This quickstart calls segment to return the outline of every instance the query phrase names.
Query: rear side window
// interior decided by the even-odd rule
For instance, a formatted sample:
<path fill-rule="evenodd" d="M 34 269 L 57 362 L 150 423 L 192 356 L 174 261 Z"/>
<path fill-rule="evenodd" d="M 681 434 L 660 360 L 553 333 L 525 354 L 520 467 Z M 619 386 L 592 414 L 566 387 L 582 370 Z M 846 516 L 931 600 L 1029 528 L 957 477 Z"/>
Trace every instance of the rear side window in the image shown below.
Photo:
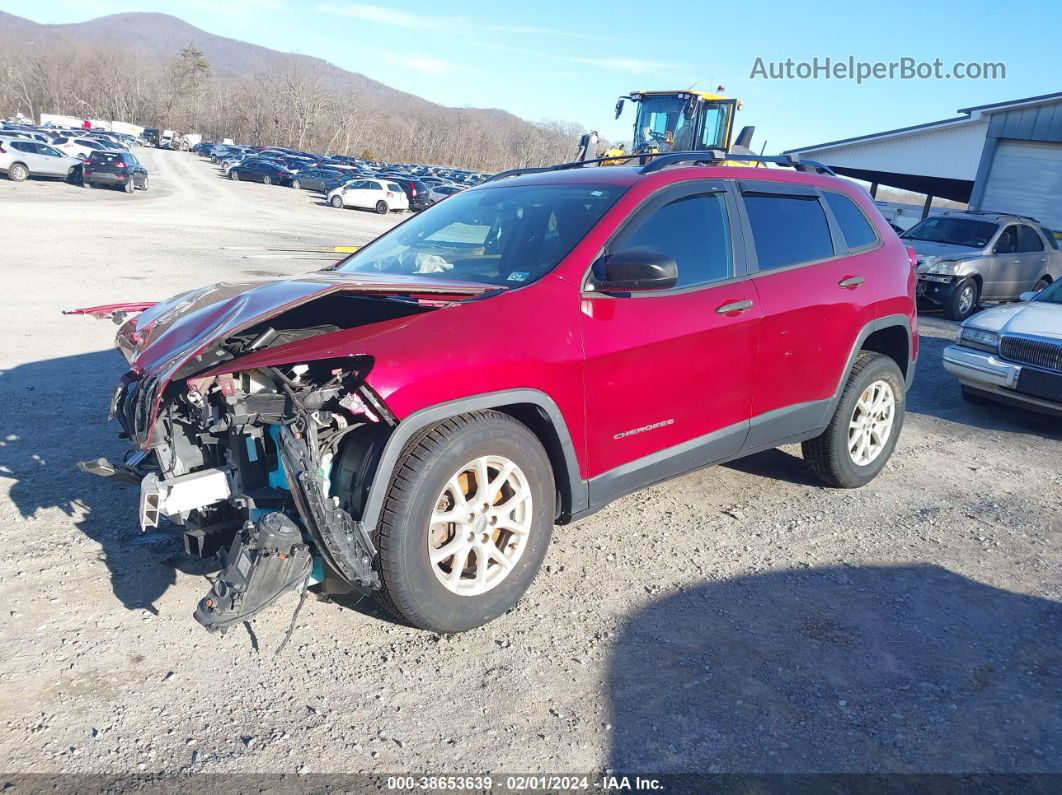
<path fill-rule="evenodd" d="M 668 255 L 674 259 L 678 267 L 678 281 L 675 288 L 692 287 L 726 279 L 732 275 L 731 242 L 724 196 L 721 192 L 695 195 L 681 198 L 655 210 L 622 244 L 622 249 L 647 248 Z"/>
<path fill-rule="evenodd" d="M 1018 243 L 1017 252 L 1036 252 L 1044 250 L 1043 243 L 1036 231 L 1029 226 L 1024 224 L 1018 226 Z"/>
<path fill-rule="evenodd" d="M 815 261 L 833 256 L 834 252 L 828 224 L 822 207 L 816 196 L 745 194 L 743 198 L 753 235 L 759 270 L 770 270 Z"/>
<path fill-rule="evenodd" d="M 394 183 L 386 183 L 387 189 L 393 192 L 401 193 L 402 191 L 401 187 Z"/>
<path fill-rule="evenodd" d="M 839 226 L 846 243 L 850 249 L 857 249 L 874 244 L 877 240 L 877 236 L 870 223 L 856 204 L 848 197 L 838 193 L 828 192 L 822 193 Z"/>

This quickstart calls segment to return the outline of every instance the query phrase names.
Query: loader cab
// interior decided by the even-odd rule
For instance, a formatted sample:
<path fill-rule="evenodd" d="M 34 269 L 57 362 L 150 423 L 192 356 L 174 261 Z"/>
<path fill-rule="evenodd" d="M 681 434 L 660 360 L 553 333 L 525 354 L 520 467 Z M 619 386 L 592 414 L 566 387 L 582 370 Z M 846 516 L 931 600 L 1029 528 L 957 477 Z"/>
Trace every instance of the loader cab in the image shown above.
<path fill-rule="evenodd" d="M 632 152 L 637 153 L 684 151 L 698 151 L 716 149 L 727 151 L 730 146 L 737 100 L 702 92 L 683 91 L 679 92 L 635 92 L 619 98 L 616 107 L 616 118 L 620 118 L 625 101 L 629 100 L 637 105 Z"/>

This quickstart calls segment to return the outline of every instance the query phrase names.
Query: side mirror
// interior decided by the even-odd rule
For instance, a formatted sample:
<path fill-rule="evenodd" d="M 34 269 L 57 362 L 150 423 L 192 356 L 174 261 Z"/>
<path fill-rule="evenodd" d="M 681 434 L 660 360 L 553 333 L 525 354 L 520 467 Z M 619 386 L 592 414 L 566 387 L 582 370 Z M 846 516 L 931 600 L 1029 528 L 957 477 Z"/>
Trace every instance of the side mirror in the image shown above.
<path fill-rule="evenodd" d="M 1022 292 L 1019 296 L 1019 300 L 1022 302 L 1027 302 L 1032 300 L 1038 295 L 1038 291 L 1028 291 Z"/>
<path fill-rule="evenodd" d="M 635 248 L 604 256 L 593 264 L 594 288 L 601 292 L 637 292 L 672 289 L 676 284 L 678 279 L 678 268 L 674 259 L 667 254 L 648 248 Z"/>
<path fill-rule="evenodd" d="M 735 148 L 739 147 L 743 149 L 750 149 L 752 139 L 755 130 L 755 126 L 744 126 L 740 131 L 733 145 Z"/>
<path fill-rule="evenodd" d="M 624 98 L 620 97 L 617 101 L 615 107 L 615 119 L 619 119 L 620 116 L 624 107 Z"/>

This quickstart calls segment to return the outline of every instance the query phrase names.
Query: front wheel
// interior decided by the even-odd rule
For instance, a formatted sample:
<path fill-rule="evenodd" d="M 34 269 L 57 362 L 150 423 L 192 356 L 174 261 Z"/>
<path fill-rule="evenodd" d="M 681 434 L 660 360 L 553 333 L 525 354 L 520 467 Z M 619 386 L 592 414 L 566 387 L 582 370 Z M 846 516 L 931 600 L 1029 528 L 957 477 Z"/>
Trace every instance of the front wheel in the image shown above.
<path fill-rule="evenodd" d="M 524 425 L 507 414 L 484 410 L 449 419 L 416 436 L 403 451 L 383 509 L 376 535 L 382 588 L 377 596 L 387 609 L 414 627 L 444 633 L 460 632 L 479 626 L 512 609 L 537 574 L 550 541 L 555 510 L 555 488 L 549 459 L 536 436 Z"/>
<path fill-rule="evenodd" d="M 129 177 L 126 182 L 124 186 L 124 191 L 129 194 L 133 193 L 135 189 L 135 182 L 133 177 Z"/>
<path fill-rule="evenodd" d="M 949 295 L 942 304 L 942 310 L 945 317 L 952 320 L 962 321 L 971 315 L 977 307 L 979 293 L 977 283 L 971 279 L 967 278 L 956 284 Z"/>
<path fill-rule="evenodd" d="M 271 185 L 272 181 L 271 177 L 268 175 L 264 175 L 262 179 L 263 184 L 267 185 Z"/>
<path fill-rule="evenodd" d="M 383 215 L 387 214 L 389 210 L 388 206 L 386 202 L 381 200 L 376 203 L 375 209 L 377 213 Z"/>
<path fill-rule="evenodd" d="M 145 176 L 142 183 L 141 188 L 142 191 L 148 191 L 149 184 L 149 180 L 147 176 Z"/>
<path fill-rule="evenodd" d="M 339 195 L 335 195 L 331 198 L 330 202 L 332 206 L 338 209 L 343 209 L 344 205 L 342 197 Z"/>
<path fill-rule="evenodd" d="M 297 190 L 301 189 L 301 185 L 300 181 L 296 179 L 292 181 L 291 186 L 293 189 Z"/>
<path fill-rule="evenodd" d="M 232 170 L 229 175 L 231 180 L 235 181 L 239 181 L 240 177 L 238 171 Z"/>
<path fill-rule="evenodd" d="M 803 456 L 813 473 L 827 485 L 840 488 L 855 488 L 867 484 L 877 476 L 892 454 L 903 424 L 905 405 L 905 382 L 896 361 L 882 354 L 864 351 L 857 357 L 830 423 L 821 435 L 802 443 Z"/>

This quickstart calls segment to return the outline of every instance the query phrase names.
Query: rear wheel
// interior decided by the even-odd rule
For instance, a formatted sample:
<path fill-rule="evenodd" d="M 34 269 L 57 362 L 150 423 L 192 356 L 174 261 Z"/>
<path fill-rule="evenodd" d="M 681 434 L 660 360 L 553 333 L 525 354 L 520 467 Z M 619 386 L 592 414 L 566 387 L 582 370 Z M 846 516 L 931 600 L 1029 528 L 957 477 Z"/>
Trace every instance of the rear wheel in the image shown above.
<path fill-rule="evenodd" d="M 875 478 L 891 456 L 903 424 L 905 404 L 905 386 L 902 374 L 895 361 L 882 354 L 864 351 L 857 357 L 830 423 L 821 435 L 802 444 L 803 457 L 815 475 L 828 485 L 840 488 L 853 488 L 865 485 Z"/>
<path fill-rule="evenodd" d="M 381 200 L 376 203 L 375 209 L 378 214 L 387 214 L 389 210 L 388 206 L 386 202 Z"/>
<path fill-rule="evenodd" d="M 342 197 L 338 195 L 334 195 L 330 201 L 331 205 L 336 208 L 341 209 L 345 206 L 344 205 Z"/>
<path fill-rule="evenodd" d="M 1041 277 L 1036 283 L 1033 288 L 1033 292 L 1040 292 L 1051 284 L 1051 280 L 1046 277 Z"/>
<path fill-rule="evenodd" d="M 378 598 L 390 611 L 413 626 L 437 632 L 459 632 L 482 625 L 509 610 L 523 594 L 539 570 L 552 533 L 555 491 L 550 463 L 540 443 L 527 427 L 506 414 L 486 410 L 449 419 L 414 437 L 403 452 L 387 496 L 376 535 L 382 588 Z"/>
<path fill-rule="evenodd" d="M 8 175 L 9 179 L 16 182 L 20 182 L 24 181 L 28 178 L 29 174 L 28 168 L 19 162 L 10 166 L 8 170 Z"/>
<path fill-rule="evenodd" d="M 945 317 L 949 319 L 961 321 L 967 318 L 975 311 L 978 302 L 979 292 L 977 284 L 974 280 L 967 278 L 955 285 L 951 293 L 942 304 L 942 310 Z"/>

